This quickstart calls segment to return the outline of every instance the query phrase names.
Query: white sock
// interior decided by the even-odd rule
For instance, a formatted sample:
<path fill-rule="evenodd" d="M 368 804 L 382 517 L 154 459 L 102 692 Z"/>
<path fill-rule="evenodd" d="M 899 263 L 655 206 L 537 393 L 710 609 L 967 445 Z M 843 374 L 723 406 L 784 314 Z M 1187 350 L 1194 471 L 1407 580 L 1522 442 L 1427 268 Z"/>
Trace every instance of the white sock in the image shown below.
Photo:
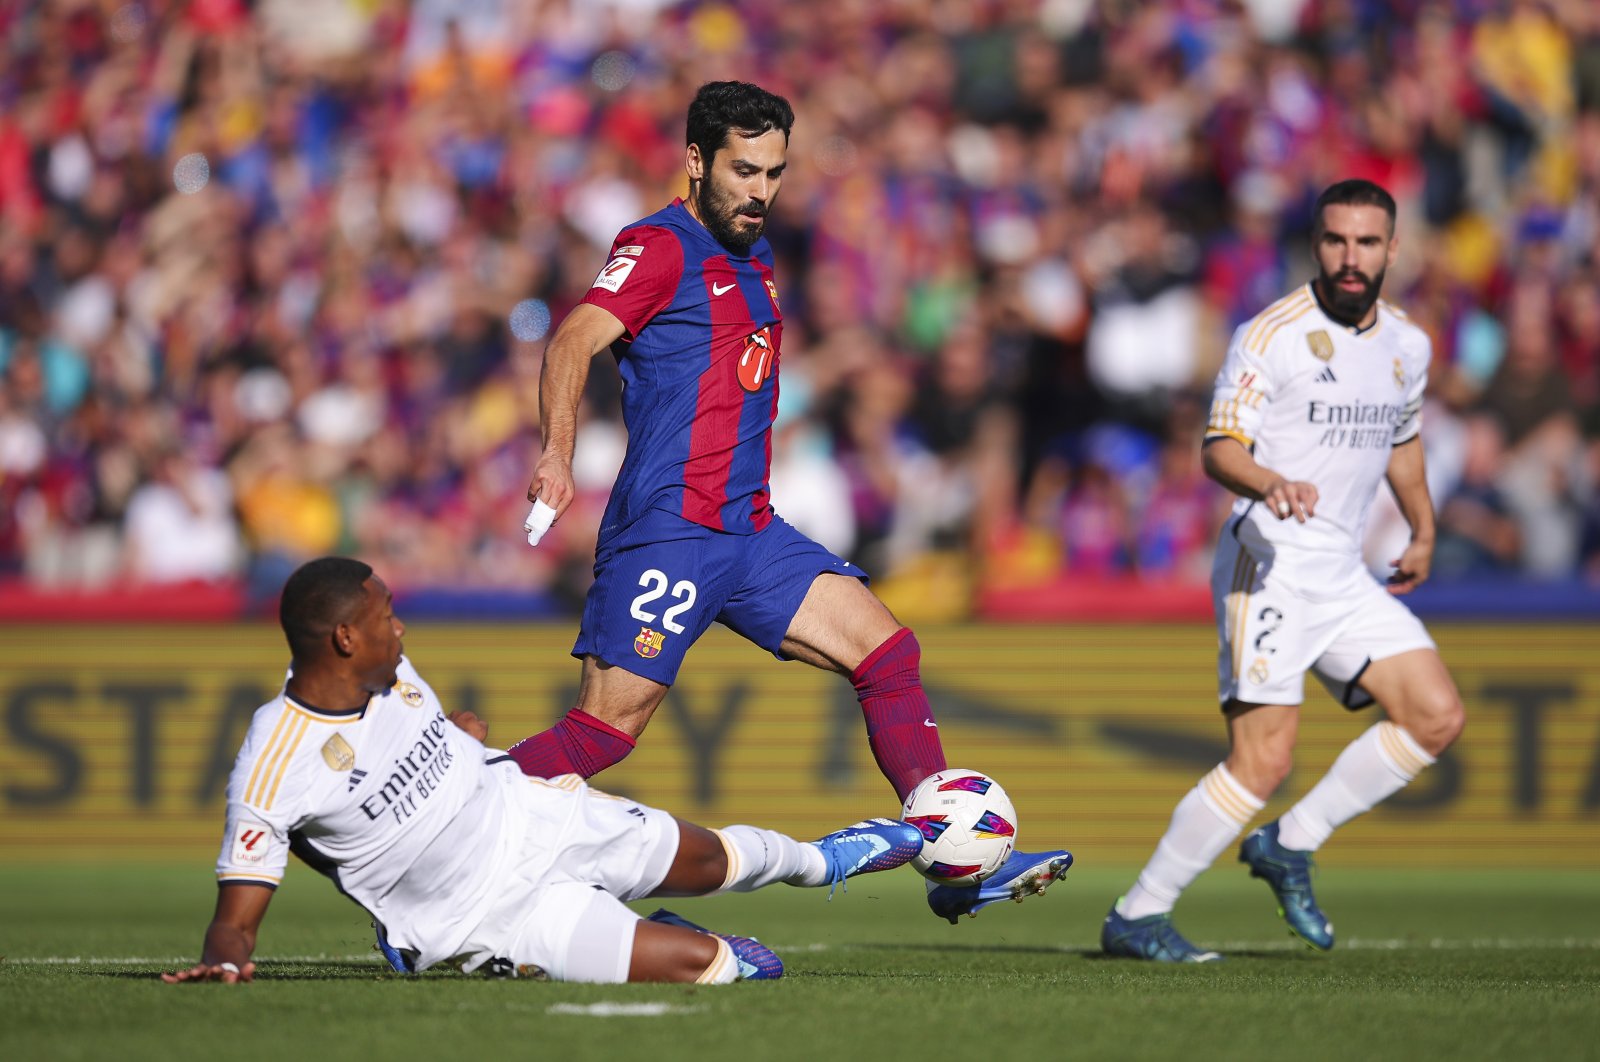
<path fill-rule="evenodd" d="M 1254 816 L 1261 810 L 1265 803 L 1238 783 L 1221 763 L 1201 780 L 1177 805 L 1168 828 L 1132 890 L 1117 904 L 1118 913 L 1131 920 L 1171 911 L 1182 891 L 1230 845 Z"/>
<path fill-rule="evenodd" d="M 719 938 L 713 937 L 717 944 L 717 953 L 711 963 L 695 982 L 699 984 L 727 984 L 736 982 L 740 976 L 738 962 L 727 942 Z"/>
<path fill-rule="evenodd" d="M 1279 843 L 1288 849 L 1313 851 L 1320 847 L 1337 827 L 1367 811 L 1408 784 L 1419 772 L 1436 761 L 1402 728 L 1386 719 L 1370 728 L 1344 749 L 1324 777 L 1280 819 Z"/>
<path fill-rule="evenodd" d="M 821 850 L 811 844 L 797 841 L 783 834 L 747 825 L 733 825 L 714 831 L 722 841 L 728 859 L 728 874 L 721 891 L 749 892 L 778 882 L 804 886 L 820 886 L 828 882 L 828 867 Z"/>

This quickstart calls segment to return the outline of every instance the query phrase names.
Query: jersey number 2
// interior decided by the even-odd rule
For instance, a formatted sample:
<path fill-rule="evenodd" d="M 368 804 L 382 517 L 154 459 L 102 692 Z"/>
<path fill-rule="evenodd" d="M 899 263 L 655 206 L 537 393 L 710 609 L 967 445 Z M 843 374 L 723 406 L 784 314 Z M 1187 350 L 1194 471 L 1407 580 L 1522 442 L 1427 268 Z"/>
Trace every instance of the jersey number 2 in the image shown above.
<path fill-rule="evenodd" d="M 639 585 L 648 589 L 632 600 L 630 612 L 633 617 L 647 623 L 655 623 L 656 613 L 646 611 L 645 606 L 666 594 L 669 580 L 665 573 L 657 569 L 649 569 L 640 576 Z M 669 633 L 680 634 L 686 630 L 685 626 L 675 621 L 677 617 L 694 605 L 697 593 L 695 585 L 690 580 L 680 580 L 671 588 L 671 597 L 681 603 L 668 608 L 661 616 L 661 624 Z"/>

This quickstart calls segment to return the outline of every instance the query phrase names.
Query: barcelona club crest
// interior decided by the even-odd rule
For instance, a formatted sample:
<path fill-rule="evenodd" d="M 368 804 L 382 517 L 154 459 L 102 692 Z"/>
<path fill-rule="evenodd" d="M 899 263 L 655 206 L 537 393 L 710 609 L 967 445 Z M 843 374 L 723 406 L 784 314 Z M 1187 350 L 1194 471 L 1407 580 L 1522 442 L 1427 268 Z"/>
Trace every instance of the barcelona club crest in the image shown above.
<path fill-rule="evenodd" d="M 657 657 L 664 646 L 665 635 L 644 626 L 633 642 L 635 652 L 643 658 L 649 659 Z"/>

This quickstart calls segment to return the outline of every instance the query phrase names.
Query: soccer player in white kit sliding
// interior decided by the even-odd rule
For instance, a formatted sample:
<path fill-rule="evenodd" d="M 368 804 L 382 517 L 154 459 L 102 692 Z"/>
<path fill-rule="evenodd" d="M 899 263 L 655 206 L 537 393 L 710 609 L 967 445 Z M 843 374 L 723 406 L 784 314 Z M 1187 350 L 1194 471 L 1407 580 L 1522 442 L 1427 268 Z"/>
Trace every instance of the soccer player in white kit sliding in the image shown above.
<path fill-rule="evenodd" d="M 747 891 L 777 882 L 817 886 L 908 862 L 923 846 L 919 829 L 897 820 L 873 819 L 806 844 L 750 825 L 708 830 L 644 805 L 592 790 L 576 775 L 528 778 L 507 755 L 484 749 L 485 726 L 469 713 L 451 717 L 402 652 L 403 628 L 387 588 L 365 563 L 345 558 L 322 558 L 298 568 L 285 585 L 279 616 L 293 655 L 284 692 L 257 710 L 230 778 L 216 910 L 196 966 L 163 976 L 169 982 L 251 980 L 257 931 L 292 851 L 372 915 L 391 950 L 413 971 L 446 962 L 463 970 L 586 982 L 663 981 L 714 983 L 782 976 L 781 961 L 751 938 L 709 933 L 663 910 L 643 920 L 622 902 L 652 896 Z"/>
<path fill-rule="evenodd" d="M 1395 202 L 1385 189 L 1365 180 L 1346 180 L 1327 188 L 1316 203 L 1313 248 L 1319 275 L 1236 330 L 1215 386 L 1203 457 L 1206 474 L 1240 496 L 1219 538 L 1211 582 L 1219 635 L 1219 692 L 1230 739 L 1229 755 L 1178 803 L 1164 836 L 1133 887 L 1113 906 L 1102 926 L 1102 948 L 1111 955 L 1165 962 L 1207 962 L 1222 956 L 1189 943 L 1172 925 L 1171 912 L 1180 894 L 1249 824 L 1291 769 L 1305 674 L 1310 670 L 1347 709 L 1379 703 L 1387 715 L 1345 748 L 1323 779 L 1282 816 L 1250 833 L 1238 857 L 1272 888 L 1291 931 L 1316 950 L 1332 948 L 1334 932 L 1311 892 L 1311 856 L 1336 828 L 1403 788 L 1453 742 L 1464 725 L 1460 697 L 1426 629 L 1398 599 L 1429 575 L 1435 530 L 1418 430 L 1431 348 L 1427 335 L 1378 297 L 1386 269 L 1396 256 Z M 1360 543 L 1371 502 L 1386 477 L 1411 530 L 1411 540 L 1384 586 L 1363 567 Z"/>

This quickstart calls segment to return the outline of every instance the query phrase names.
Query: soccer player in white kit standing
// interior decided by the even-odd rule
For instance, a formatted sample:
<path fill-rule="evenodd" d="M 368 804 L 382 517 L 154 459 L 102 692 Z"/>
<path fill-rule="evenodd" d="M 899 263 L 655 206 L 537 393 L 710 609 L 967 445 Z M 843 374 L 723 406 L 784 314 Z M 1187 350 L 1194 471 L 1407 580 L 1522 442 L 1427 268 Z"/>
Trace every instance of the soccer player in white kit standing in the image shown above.
<path fill-rule="evenodd" d="M 1418 430 L 1431 348 L 1427 336 L 1378 296 L 1396 252 L 1395 202 L 1386 190 L 1366 180 L 1345 180 L 1326 189 L 1316 203 L 1313 248 L 1319 275 L 1236 330 L 1215 386 L 1203 457 L 1206 474 L 1240 496 L 1220 536 L 1211 581 L 1219 635 L 1219 692 L 1230 739 L 1229 755 L 1178 803 L 1164 837 L 1133 887 L 1111 908 L 1102 927 L 1102 948 L 1111 955 L 1165 962 L 1206 962 L 1222 958 L 1189 942 L 1172 926 L 1171 911 L 1181 892 L 1238 837 L 1290 771 L 1307 670 L 1350 710 L 1378 703 L 1387 715 L 1346 747 L 1325 776 L 1283 816 L 1250 833 L 1238 857 L 1272 888 L 1291 931 L 1319 951 L 1333 947 L 1333 929 L 1315 901 L 1310 884 L 1311 855 L 1340 826 L 1398 791 L 1449 747 L 1463 728 L 1463 707 L 1453 682 L 1424 626 L 1397 598 L 1424 582 L 1429 573 L 1436 529 Z M 1362 533 L 1375 492 L 1386 477 L 1412 534 L 1385 587 L 1366 570 L 1361 555 Z"/>
<path fill-rule="evenodd" d="M 387 588 L 364 562 L 330 556 L 304 564 L 286 583 L 279 614 L 294 660 L 284 691 L 256 712 L 228 783 L 227 825 L 217 866 L 218 900 L 198 964 L 164 976 L 168 982 L 251 980 L 257 932 L 292 851 L 373 916 L 398 960 L 410 971 L 445 964 L 506 974 L 585 982 L 664 981 L 715 983 L 782 976 L 778 958 L 753 939 L 707 932 L 663 910 L 643 920 L 622 902 L 648 897 L 750 890 L 778 882 L 817 886 L 900 865 L 922 850 L 920 830 L 897 820 L 873 819 L 808 843 L 746 825 L 708 831 L 645 805 L 592 790 L 576 775 L 526 778 L 509 756 L 484 749 L 485 726 L 469 713 L 447 717 L 436 695 L 401 652 L 403 631 Z"/>

